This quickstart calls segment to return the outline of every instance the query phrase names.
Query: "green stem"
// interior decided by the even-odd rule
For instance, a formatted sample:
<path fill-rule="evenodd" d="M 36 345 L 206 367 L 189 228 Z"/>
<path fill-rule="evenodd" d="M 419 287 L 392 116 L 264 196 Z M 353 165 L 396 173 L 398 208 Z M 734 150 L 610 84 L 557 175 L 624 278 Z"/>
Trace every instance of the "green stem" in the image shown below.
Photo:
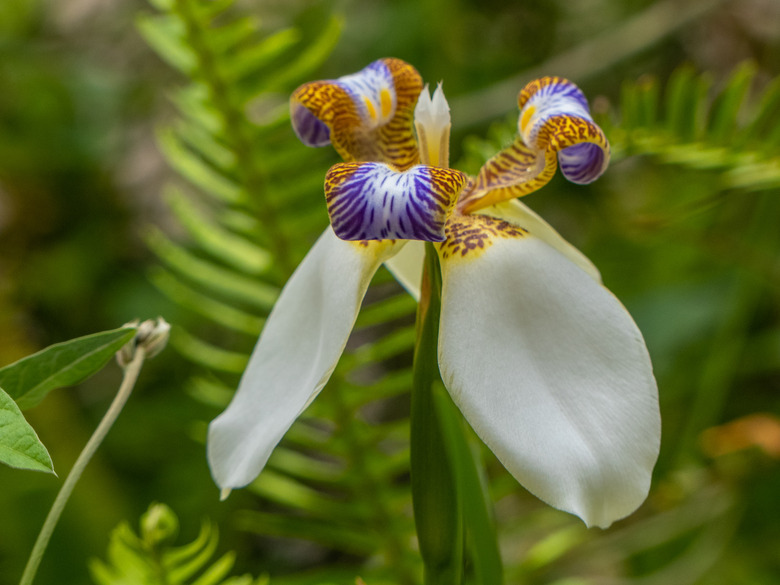
<path fill-rule="evenodd" d="M 145 348 L 138 346 L 133 358 L 124 369 L 124 376 L 119 389 L 113 401 L 93 434 L 80 454 L 62 486 L 48 514 L 35 543 L 22 576 L 19 585 L 31 585 L 35 576 L 54 529 L 67 502 L 75 486 L 92 457 L 95 453 L 126 403 L 137 379 L 146 356 Z"/>
<path fill-rule="evenodd" d="M 467 551 L 475 581 L 483 585 L 499 585 L 503 583 L 503 570 L 492 513 L 492 505 L 480 467 L 479 453 L 472 449 L 463 418 L 442 383 L 438 366 L 438 337 L 441 303 L 441 273 L 437 255 L 432 244 L 427 244 L 424 276 L 417 323 L 418 334 L 415 352 L 411 423 L 411 476 L 414 513 L 421 553 L 424 563 L 426 585 L 442 584 L 455 585 L 462 582 L 464 557 Z"/>
<path fill-rule="evenodd" d="M 414 358 L 414 377 L 411 407 L 411 480 L 414 513 L 421 555 L 423 559 L 426 585 L 457 585 L 462 582 L 464 535 L 463 509 L 460 490 L 442 430 L 441 420 L 436 405 L 436 392 L 444 392 L 438 367 L 437 351 L 440 311 L 441 277 L 437 254 L 429 242 L 426 246 L 426 257 L 421 298 L 417 318 L 417 339 Z"/>

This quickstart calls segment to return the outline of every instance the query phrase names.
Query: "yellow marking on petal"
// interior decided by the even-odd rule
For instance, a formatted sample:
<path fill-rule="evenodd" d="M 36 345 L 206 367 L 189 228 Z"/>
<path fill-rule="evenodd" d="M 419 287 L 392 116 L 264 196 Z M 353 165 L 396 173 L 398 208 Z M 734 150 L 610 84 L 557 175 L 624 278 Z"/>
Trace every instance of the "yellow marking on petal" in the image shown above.
<path fill-rule="evenodd" d="M 470 261 L 479 257 L 499 238 L 507 239 L 524 237 L 529 233 L 526 229 L 515 225 L 506 221 L 483 215 L 464 215 L 456 213 L 449 218 L 445 230 L 446 241 L 435 244 L 437 250 L 442 261 Z"/>
<path fill-rule="evenodd" d="M 523 113 L 520 120 L 520 128 L 521 132 L 525 132 L 527 126 L 530 121 L 536 110 L 535 106 L 528 106 Z"/>
<path fill-rule="evenodd" d="M 379 259 L 382 261 L 392 256 L 393 249 L 402 241 L 394 239 L 388 239 L 384 240 L 367 240 L 345 241 L 365 253 L 373 254 L 375 258 Z"/>
<path fill-rule="evenodd" d="M 389 91 L 385 88 L 383 88 L 380 93 L 380 97 L 382 118 L 385 119 L 389 118 L 392 111 L 392 97 Z"/>
<path fill-rule="evenodd" d="M 367 109 L 369 115 L 373 122 L 377 120 L 377 113 L 374 105 L 370 99 L 365 96 L 363 99 Z"/>
<path fill-rule="evenodd" d="M 330 142 L 345 161 L 371 161 L 388 163 L 404 171 L 419 162 L 419 155 L 413 129 L 413 118 L 414 108 L 423 85 L 421 77 L 414 67 L 400 59 L 386 58 L 380 61 L 388 70 L 392 79 L 392 86 L 380 88 L 378 96 L 375 91 L 372 100 L 363 96 L 363 103 L 358 101 L 335 80 L 311 82 L 303 85 L 294 92 L 291 99 L 306 108 L 330 129 Z M 361 111 L 364 104 L 370 119 Z"/>

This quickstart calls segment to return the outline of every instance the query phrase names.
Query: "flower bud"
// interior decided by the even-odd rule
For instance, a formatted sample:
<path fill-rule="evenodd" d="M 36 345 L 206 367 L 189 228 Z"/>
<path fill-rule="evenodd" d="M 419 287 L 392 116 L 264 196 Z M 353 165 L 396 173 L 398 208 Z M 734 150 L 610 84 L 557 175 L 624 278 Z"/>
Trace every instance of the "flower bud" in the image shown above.
<path fill-rule="evenodd" d="M 137 348 L 142 347 L 145 351 L 147 357 L 153 357 L 160 353 L 167 343 L 170 331 L 170 324 L 161 317 L 156 320 L 148 320 L 141 322 L 135 320 L 125 324 L 125 327 L 135 327 L 137 330 L 136 335 L 116 353 L 118 364 L 124 369 L 135 356 Z"/>

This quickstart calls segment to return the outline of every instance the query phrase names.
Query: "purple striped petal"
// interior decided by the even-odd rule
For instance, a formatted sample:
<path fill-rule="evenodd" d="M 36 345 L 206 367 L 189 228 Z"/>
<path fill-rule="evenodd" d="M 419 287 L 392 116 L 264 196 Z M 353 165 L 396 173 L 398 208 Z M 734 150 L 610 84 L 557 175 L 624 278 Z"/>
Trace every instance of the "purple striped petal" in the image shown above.
<path fill-rule="evenodd" d="M 415 104 L 422 88 L 422 80 L 418 72 L 410 65 L 398 59 L 386 58 L 372 63 L 357 73 L 330 80 L 316 81 L 304 84 L 294 91 L 290 101 L 292 126 L 299 137 L 307 146 L 324 146 L 331 143 L 345 161 L 366 161 L 385 162 L 401 169 L 407 169 L 420 161 L 413 128 L 413 116 Z"/>
<path fill-rule="evenodd" d="M 291 105 L 291 120 L 293 128 L 297 136 L 306 146 L 313 147 L 322 147 L 330 144 L 330 130 L 326 124 L 321 121 L 305 107 L 299 103 L 293 102 Z"/>
<path fill-rule="evenodd" d="M 467 180 L 467 176 L 456 170 L 418 165 L 400 173 L 384 163 L 343 163 L 332 166 L 325 179 L 325 191 L 328 210 L 333 228 L 338 237 L 345 240 L 374 240 L 397 239 L 432 241 L 443 241 L 446 220 Z"/>
<path fill-rule="evenodd" d="M 573 83 L 560 77 L 545 77 L 528 84 L 519 94 L 520 117 L 518 126 L 524 143 L 532 149 L 557 152 L 562 173 L 570 181 L 581 184 L 593 182 L 605 171 L 609 161 L 610 150 L 606 137 L 591 117 L 584 93 Z"/>

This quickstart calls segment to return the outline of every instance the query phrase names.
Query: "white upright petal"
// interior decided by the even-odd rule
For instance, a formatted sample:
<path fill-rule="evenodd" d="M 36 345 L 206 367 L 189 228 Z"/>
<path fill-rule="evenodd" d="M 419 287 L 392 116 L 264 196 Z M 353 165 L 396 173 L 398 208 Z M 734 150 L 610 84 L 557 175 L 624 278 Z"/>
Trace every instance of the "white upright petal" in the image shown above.
<path fill-rule="evenodd" d="M 527 229 L 530 233 L 545 242 L 588 273 L 597 282 L 601 283 L 601 276 L 599 270 L 586 256 L 570 243 L 563 238 L 551 225 L 529 207 L 516 198 L 480 210 L 476 213 L 483 215 L 496 217 Z"/>
<path fill-rule="evenodd" d="M 422 274 L 425 251 L 425 242 L 413 240 L 415 241 L 408 241 L 404 247 L 392 257 L 385 261 L 385 265 L 399 283 L 417 300 L 420 298 Z"/>
<path fill-rule="evenodd" d="M 315 244 L 285 286 L 267 321 L 234 397 L 227 409 L 210 424 L 207 443 L 208 461 L 215 481 L 223 490 L 246 486 L 260 473 L 274 448 L 295 420 L 326 384 L 347 342 L 369 282 L 379 266 L 399 245 L 386 242 L 359 243 L 342 241 L 328 228 Z"/>
<path fill-rule="evenodd" d="M 613 295 L 563 255 L 543 241 L 529 234 L 516 238 L 495 238 L 479 254 L 455 255 L 443 260 L 443 291 L 439 351 L 439 362 L 445 385 L 471 425 L 509 471 L 530 491 L 550 505 L 580 516 L 587 525 L 605 527 L 634 511 L 646 498 L 660 443 L 660 421 L 656 386 L 643 337 L 628 313 Z"/>

